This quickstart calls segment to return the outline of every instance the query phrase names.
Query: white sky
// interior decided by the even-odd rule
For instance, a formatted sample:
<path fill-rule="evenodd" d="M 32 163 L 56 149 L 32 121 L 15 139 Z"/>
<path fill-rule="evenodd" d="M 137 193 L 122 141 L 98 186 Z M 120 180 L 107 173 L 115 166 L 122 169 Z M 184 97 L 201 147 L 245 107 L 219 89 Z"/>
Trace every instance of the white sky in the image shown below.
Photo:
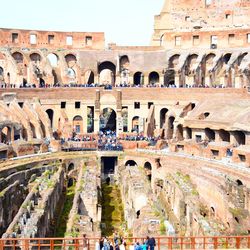
<path fill-rule="evenodd" d="M 154 15 L 160 14 L 161 9 L 165 0 L 1 0 L 0 27 L 5 28 L 30 29 L 37 30 L 72 31 L 101 31 L 105 32 L 106 44 L 110 42 L 115 42 L 120 45 L 149 45 L 150 40 L 153 32 L 153 27 Z"/>

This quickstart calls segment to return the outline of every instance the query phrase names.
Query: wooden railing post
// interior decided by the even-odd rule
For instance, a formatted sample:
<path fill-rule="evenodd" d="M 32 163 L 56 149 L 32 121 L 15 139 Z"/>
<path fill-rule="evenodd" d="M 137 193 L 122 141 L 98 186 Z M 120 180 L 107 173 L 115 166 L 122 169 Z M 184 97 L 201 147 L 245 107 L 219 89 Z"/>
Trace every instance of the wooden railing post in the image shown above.
<path fill-rule="evenodd" d="M 240 249 L 241 242 L 241 238 L 240 237 L 236 237 L 236 249 Z"/>
<path fill-rule="evenodd" d="M 217 249 L 218 247 L 218 237 L 214 237 L 214 243 L 213 241 L 214 245 L 214 249 Z"/>
<path fill-rule="evenodd" d="M 50 240 L 50 250 L 54 250 L 54 240 Z"/>
<path fill-rule="evenodd" d="M 195 237 L 191 237 L 191 248 L 194 249 L 195 249 Z"/>
<path fill-rule="evenodd" d="M 29 239 L 25 239 L 24 242 L 24 248 L 25 250 L 29 250 Z"/>
<path fill-rule="evenodd" d="M 172 242 L 173 238 L 171 237 L 169 237 L 168 240 L 168 249 L 172 249 L 173 245 L 172 247 Z"/>
<path fill-rule="evenodd" d="M 161 246 L 160 238 L 158 238 L 158 243 L 157 241 L 158 249 L 159 250 L 160 250 L 160 244 Z"/>

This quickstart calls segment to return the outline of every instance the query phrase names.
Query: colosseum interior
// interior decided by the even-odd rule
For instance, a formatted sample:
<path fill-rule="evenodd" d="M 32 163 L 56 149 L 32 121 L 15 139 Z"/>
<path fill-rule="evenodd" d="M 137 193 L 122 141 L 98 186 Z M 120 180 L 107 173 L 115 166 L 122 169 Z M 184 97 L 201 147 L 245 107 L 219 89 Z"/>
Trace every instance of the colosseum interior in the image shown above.
<path fill-rule="evenodd" d="M 189 249 L 240 248 L 250 249 L 250 154 L 250 2 L 246 0 L 166 0 L 160 14 L 155 16 L 155 24 L 150 46 L 120 46 L 112 43 L 105 47 L 105 34 L 94 32 L 59 32 L 7 29 L 0 29 L 0 240 L 0 249 L 86 249 L 82 244 L 82 236 L 86 233 L 88 240 L 88 249 L 96 249 L 94 245 L 99 237 L 113 235 L 116 231 L 125 238 L 128 247 L 148 236 L 156 238 L 156 249 Z"/>

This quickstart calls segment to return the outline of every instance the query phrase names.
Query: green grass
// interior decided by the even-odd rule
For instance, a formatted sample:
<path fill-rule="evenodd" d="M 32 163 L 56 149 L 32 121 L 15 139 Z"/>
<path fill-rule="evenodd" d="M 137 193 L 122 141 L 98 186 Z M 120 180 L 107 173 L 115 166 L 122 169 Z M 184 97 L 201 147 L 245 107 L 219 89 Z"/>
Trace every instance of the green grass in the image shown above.
<path fill-rule="evenodd" d="M 68 188 L 67 188 L 65 201 L 62 212 L 61 213 L 57 227 L 57 230 L 55 234 L 55 237 L 64 237 L 65 235 L 66 230 L 67 226 L 67 222 L 69 218 L 69 214 L 71 210 L 75 193 L 75 183 L 74 185 Z"/>
<path fill-rule="evenodd" d="M 102 235 L 109 236 L 113 234 L 114 230 L 121 231 L 124 224 L 124 214 L 122 202 L 119 188 L 115 185 L 112 185 L 102 184 L 102 223 L 105 223 L 106 227 L 102 229 Z"/>

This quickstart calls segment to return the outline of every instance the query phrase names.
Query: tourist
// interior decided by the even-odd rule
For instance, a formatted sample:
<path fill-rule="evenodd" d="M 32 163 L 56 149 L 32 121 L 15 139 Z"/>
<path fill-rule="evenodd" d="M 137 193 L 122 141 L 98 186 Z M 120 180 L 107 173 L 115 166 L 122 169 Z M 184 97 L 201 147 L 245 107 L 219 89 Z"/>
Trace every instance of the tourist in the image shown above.
<path fill-rule="evenodd" d="M 86 236 L 86 234 L 83 234 L 83 250 L 87 250 L 88 248 L 88 243 L 89 245 L 88 238 Z"/>
<path fill-rule="evenodd" d="M 147 241 L 148 249 L 150 250 L 154 250 L 155 246 L 156 246 L 156 242 L 154 237 L 147 237 Z"/>
<path fill-rule="evenodd" d="M 145 240 L 142 245 L 141 248 L 142 246 L 142 250 L 147 250 L 148 248 L 148 244 L 147 246 L 146 240 Z"/>
<path fill-rule="evenodd" d="M 101 249 L 106 250 L 110 250 L 110 246 L 108 241 L 106 237 L 104 237 L 103 244 L 103 248 Z"/>
<path fill-rule="evenodd" d="M 135 245 L 134 246 L 134 250 L 142 250 L 142 247 L 138 241 L 137 241 Z"/>

